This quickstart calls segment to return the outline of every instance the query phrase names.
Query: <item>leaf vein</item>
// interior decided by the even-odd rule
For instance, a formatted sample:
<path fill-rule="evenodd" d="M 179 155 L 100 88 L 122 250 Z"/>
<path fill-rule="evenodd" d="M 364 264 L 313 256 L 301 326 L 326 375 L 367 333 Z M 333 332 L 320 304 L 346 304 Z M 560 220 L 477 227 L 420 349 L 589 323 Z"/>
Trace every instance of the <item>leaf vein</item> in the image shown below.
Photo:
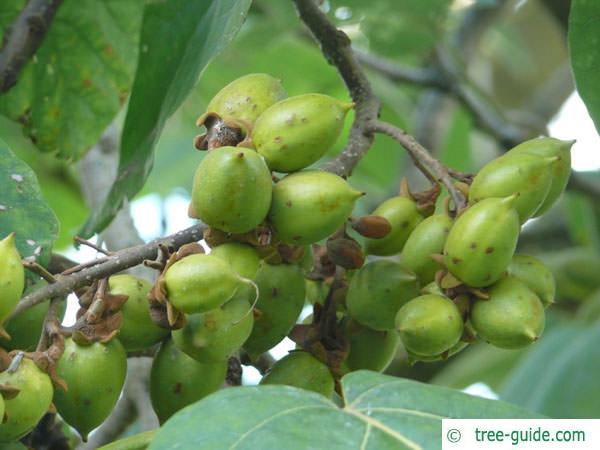
<path fill-rule="evenodd" d="M 249 435 L 275 419 L 300 410 L 311 409 L 323 409 L 321 408 L 332 409 L 328 406 L 321 406 L 311 405 L 309 406 L 303 406 L 289 409 L 278 413 L 260 422 L 256 425 L 241 435 L 229 448 L 229 450 L 233 450 Z"/>
<path fill-rule="evenodd" d="M 384 424 L 370 417 L 365 415 L 358 411 L 348 407 L 341 410 L 344 412 L 352 415 L 362 420 L 373 427 L 392 437 L 393 438 L 402 443 L 407 447 L 412 450 L 425 450 L 419 444 L 415 442 L 391 428 Z"/>
<path fill-rule="evenodd" d="M 356 411 L 363 412 L 367 411 L 374 412 L 394 412 L 403 413 L 409 415 L 424 417 L 439 420 L 445 419 L 450 417 L 448 417 L 422 411 L 408 409 L 404 408 L 384 407 L 368 407 L 364 408 L 356 409 Z"/>

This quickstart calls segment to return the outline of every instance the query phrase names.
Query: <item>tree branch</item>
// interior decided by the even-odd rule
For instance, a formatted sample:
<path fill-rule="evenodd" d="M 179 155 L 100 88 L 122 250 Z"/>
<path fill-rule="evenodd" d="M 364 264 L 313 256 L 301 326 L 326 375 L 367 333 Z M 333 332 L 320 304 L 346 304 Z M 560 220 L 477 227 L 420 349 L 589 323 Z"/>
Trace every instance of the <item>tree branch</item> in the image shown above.
<path fill-rule="evenodd" d="M 333 25 L 313 0 L 293 0 L 296 6 L 301 20 L 305 23 L 321 46 L 321 50 L 329 62 L 336 66 L 346 85 L 355 104 L 356 114 L 346 147 L 339 156 L 325 165 L 324 169 L 342 176 L 348 176 L 373 144 L 373 132 L 386 134 L 397 140 L 409 153 L 415 164 L 427 178 L 434 182 L 441 182 L 446 186 L 458 210 L 465 205 L 465 198 L 455 187 L 447 169 L 438 161 L 412 136 L 393 125 L 378 121 L 380 103 L 363 71 L 351 46 L 351 42 L 347 35 Z M 431 83 L 441 83 L 438 73 L 404 69 L 396 69 L 395 74 L 407 80 Z"/>
<path fill-rule="evenodd" d="M 355 53 L 362 64 L 377 71 L 391 80 L 409 83 L 438 90 L 445 93 L 451 94 L 470 111 L 478 125 L 492 136 L 506 149 L 510 148 L 526 140 L 546 132 L 545 125 L 540 123 L 535 127 L 522 128 L 509 121 L 491 98 L 467 78 L 455 56 L 448 50 L 438 49 L 437 54 L 439 68 L 412 68 L 399 65 L 394 62 L 382 57 L 355 51 Z M 577 173 L 573 173 L 568 188 L 596 198 L 600 198 L 600 185 L 585 179 Z"/>
<path fill-rule="evenodd" d="M 362 52 L 355 52 L 361 63 L 385 76 L 390 80 L 439 90 L 454 95 L 465 107 L 471 111 L 478 124 L 500 141 L 504 145 L 510 147 L 536 134 L 528 133 L 507 120 L 503 113 L 483 91 L 468 79 L 461 69 L 461 65 L 455 56 L 447 49 L 438 49 L 437 54 L 438 65 L 426 68 L 418 68 L 403 66 L 383 57 Z"/>
<path fill-rule="evenodd" d="M 403 130 L 391 124 L 381 121 L 377 121 L 372 124 L 370 129 L 372 132 L 385 134 L 391 137 L 401 144 L 407 151 L 415 164 L 429 179 L 435 182 L 441 182 L 447 189 L 452 199 L 457 210 L 461 209 L 467 204 L 463 195 L 455 186 L 454 182 L 447 168 L 434 158 L 431 155 L 415 138 L 408 134 Z"/>
<path fill-rule="evenodd" d="M 348 89 L 355 104 L 355 118 L 351 129 L 346 147 L 340 155 L 325 165 L 324 169 L 342 176 L 349 176 L 354 168 L 369 149 L 373 142 L 373 136 L 370 130 L 370 124 L 377 119 L 380 106 L 379 100 L 375 95 L 368 80 L 364 74 L 351 48 L 351 41 L 345 33 L 335 27 L 318 7 L 314 0 L 293 0 L 301 19 L 310 30 L 315 39 L 319 42 L 324 55 L 329 62 L 336 66 Z"/>
<path fill-rule="evenodd" d="M 164 245 L 173 251 L 185 244 L 198 241 L 202 239 L 205 226 L 201 224 L 197 224 L 174 234 L 145 244 L 123 249 L 106 258 L 106 261 L 89 268 L 85 268 L 78 272 L 68 275 L 56 275 L 57 281 L 33 292 L 22 299 L 12 314 L 13 316 L 49 298 L 58 297 L 64 297 L 75 290 L 89 284 L 94 280 L 106 277 L 121 271 L 140 264 L 147 259 L 156 259 L 159 245 Z"/>
<path fill-rule="evenodd" d="M 14 86 L 22 69 L 41 45 L 55 15 L 63 0 L 29 0 L 29 2 L 10 27 L 5 31 L 2 49 L 0 53 L 0 93 L 6 92 Z"/>
<path fill-rule="evenodd" d="M 415 67 L 406 65 L 402 65 L 391 60 L 371 53 L 354 48 L 354 53 L 361 64 L 376 71 L 391 80 L 426 87 L 431 87 L 446 91 L 450 89 L 447 81 L 440 71 L 432 67 Z"/>

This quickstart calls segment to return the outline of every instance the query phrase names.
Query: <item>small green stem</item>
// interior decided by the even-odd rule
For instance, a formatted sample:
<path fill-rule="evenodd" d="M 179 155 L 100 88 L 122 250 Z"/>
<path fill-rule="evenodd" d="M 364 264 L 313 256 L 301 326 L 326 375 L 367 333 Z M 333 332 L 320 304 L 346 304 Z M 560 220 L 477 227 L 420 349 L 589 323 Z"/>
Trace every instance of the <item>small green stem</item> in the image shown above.
<path fill-rule="evenodd" d="M 155 435 L 158 430 L 152 430 L 141 433 L 119 440 L 98 448 L 98 450 L 145 450 L 150 444 Z"/>

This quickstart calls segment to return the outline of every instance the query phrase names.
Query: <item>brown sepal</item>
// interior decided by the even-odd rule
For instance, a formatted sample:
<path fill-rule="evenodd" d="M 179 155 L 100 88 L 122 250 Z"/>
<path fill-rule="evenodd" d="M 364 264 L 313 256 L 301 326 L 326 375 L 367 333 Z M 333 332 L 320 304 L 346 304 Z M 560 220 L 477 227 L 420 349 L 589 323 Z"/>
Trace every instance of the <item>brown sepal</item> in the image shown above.
<path fill-rule="evenodd" d="M 274 239 L 272 229 L 266 224 L 261 224 L 251 231 L 246 233 L 238 234 L 227 233 L 223 231 L 210 227 L 205 230 L 203 237 L 204 239 L 211 248 L 228 242 L 236 242 L 245 243 L 260 249 L 260 247 L 268 247 L 277 243 Z"/>
<path fill-rule="evenodd" d="M 441 192 L 441 188 L 439 184 L 434 184 L 431 188 L 420 192 L 413 193 L 411 194 L 417 205 L 419 212 L 425 216 L 429 216 L 433 214 L 435 210 L 437 200 Z"/>
<path fill-rule="evenodd" d="M 100 342 L 104 343 L 108 342 L 116 336 L 119 332 L 120 327 L 122 323 L 122 313 L 119 311 L 107 315 L 94 323 L 90 323 L 85 320 L 85 313 L 80 314 L 80 319 L 73 329 L 72 334 L 72 339 L 79 344 L 84 345 L 96 342 Z"/>
<path fill-rule="evenodd" d="M 176 262 L 187 256 L 194 254 L 205 254 L 204 248 L 200 244 L 196 242 L 192 242 L 184 245 L 180 247 L 176 253 L 177 257 L 176 258 Z"/>
<path fill-rule="evenodd" d="M 26 354 L 26 356 L 32 360 L 40 370 L 48 374 L 54 386 L 66 392 L 68 389 L 66 382 L 58 376 L 57 369 L 57 365 L 61 355 L 64 350 L 64 341 L 60 353 L 60 354 L 57 358 L 50 352 L 35 352 Z"/>
<path fill-rule="evenodd" d="M 296 263 L 302 260 L 305 254 L 305 246 L 300 246 L 281 243 L 277 246 L 277 251 L 280 256 L 282 261 L 289 264 Z"/>
<path fill-rule="evenodd" d="M 386 236 L 390 233 L 392 228 L 390 222 L 384 217 L 372 215 L 369 215 L 356 218 L 350 218 L 350 226 L 361 235 L 368 238 L 380 239 Z"/>
<path fill-rule="evenodd" d="M 329 238 L 326 243 L 327 253 L 330 261 L 334 264 L 347 269 L 358 269 L 363 266 L 365 260 L 365 256 L 361 246 L 358 242 L 346 234 L 345 236 Z"/>
<path fill-rule="evenodd" d="M 306 278 L 310 280 L 319 281 L 331 279 L 336 274 L 336 266 L 329 258 L 326 246 L 324 246 L 317 244 L 313 244 L 313 258 L 314 262 L 313 269 L 310 273 L 306 275 Z"/>
<path fill-rule="evenodd" d="M 224 119 L 214 112 L 209 112 L 204 114 L 197 120 L 196 125 L 199 126 L 204 125 L 206 129 L 206 133 L 195 137 L 193 142 L 196 149 L 201 150 L 211 150 L 225 146 L 236 146 L 243 141 L 245 136 L 249 134 L 250 128 L 249 124 L 241 121 L 236 121 L 229 119 Z"/>

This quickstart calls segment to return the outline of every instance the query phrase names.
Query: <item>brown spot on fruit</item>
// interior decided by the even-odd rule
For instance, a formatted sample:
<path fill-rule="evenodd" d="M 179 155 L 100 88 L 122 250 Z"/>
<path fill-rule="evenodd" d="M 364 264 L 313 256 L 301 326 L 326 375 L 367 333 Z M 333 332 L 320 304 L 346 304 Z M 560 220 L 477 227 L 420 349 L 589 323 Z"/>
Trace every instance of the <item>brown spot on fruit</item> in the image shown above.
<path fill-rule="evenodd" d="M 485 249 L 485 253 L 488 254 L 490 254 L 494 252 L 494 248 L 492 247 L 488 247 Z"/>
<path fill-rule="evenodd" d="M 462 262 L 462 260 L 458 258 L 454 257 L 452 259 L 452 263 L 454 264 L 458 264 Z"/>
<path fill-rule="evenodd" d="M 471 250 L 472 249 L 476 249 L 477 248 L 477 244 L 474 242 L 473 241 L 470 245 Z"/>
<path fill-rule="evenodd" d="M 179 394 L 183 391 L 182 390 L 183 387 L 181 382 L 179 382 L 175 384 L 173 388 L 173 391 L 175 394 Z"/>

